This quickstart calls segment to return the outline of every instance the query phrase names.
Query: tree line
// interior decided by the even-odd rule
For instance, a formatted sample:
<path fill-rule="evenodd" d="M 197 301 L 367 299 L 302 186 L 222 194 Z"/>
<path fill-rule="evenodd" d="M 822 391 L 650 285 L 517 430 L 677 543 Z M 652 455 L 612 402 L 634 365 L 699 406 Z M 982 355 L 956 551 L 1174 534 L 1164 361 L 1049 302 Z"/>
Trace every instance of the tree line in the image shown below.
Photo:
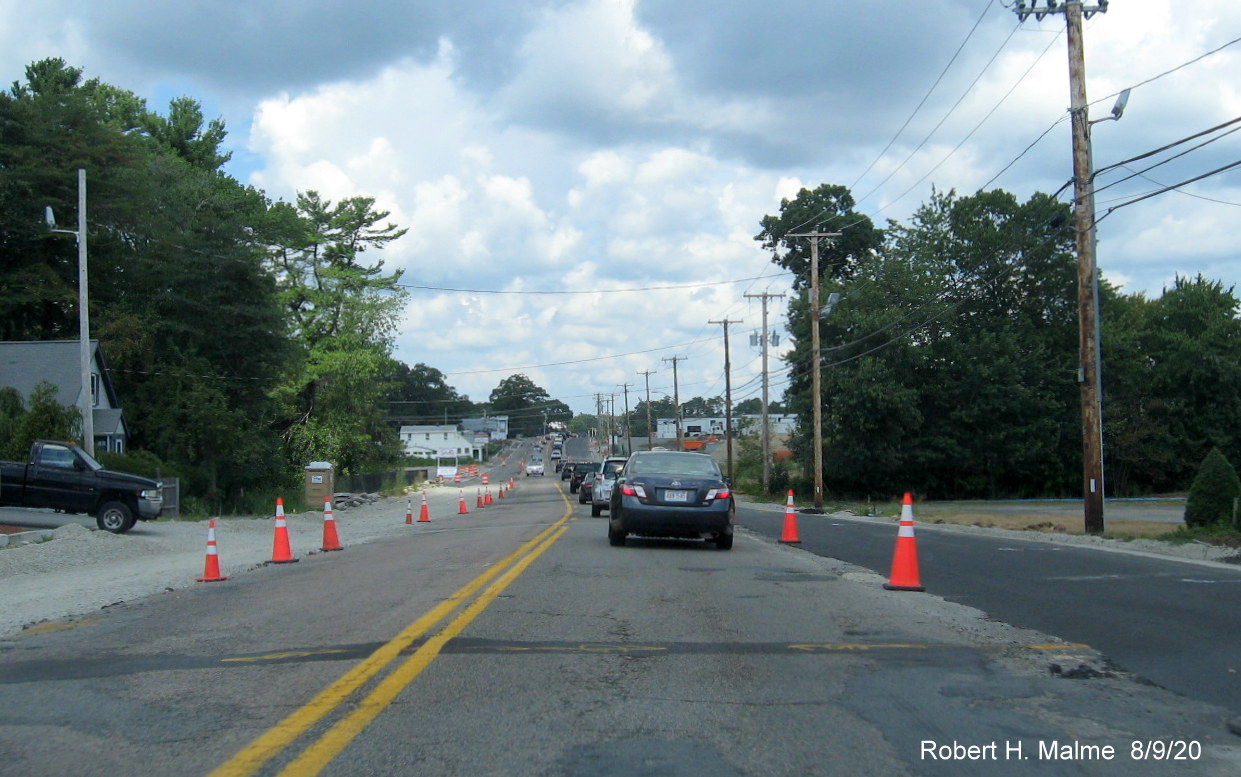
<path fill-rule="evenodd" d="M 796 280 L 788 311 L 793 348 L 786 360 L 786 401 L 800 420 L 790 445 L 807 469 L 812 457 L 808 240 L 788 236 L 814 227 L 841 235 L 820 245 L 820 294 L 840 293 L 840 302 L 820 320 L 825 485 L 832 493 L 862 497 L 913 491 L 932 498 L 987 498 L 1080 495 L 1082 478 L 1074 228 L 1068 204 L 1039 193 L 1022 202 L 1005 191 L 981 191 L 972 196 L 937 191 L 905 224 L 890 222 L 882 231 L 856 209 L 847 187 L 825 184 L 781 202 L 780 214 L 764 217 L 757 239 Z M 1179 278 L 1157 298 L 1123 292 L 1100 278 L 1105 483 L 1107 497 L 1186 490 L 1207 453 L 1216 446 L 1231 461 L 1241 461 L 1241 304 L 1234 288 L 1200 276 Z"/>
<path fill-rule="evenodd" d="M 129 448 L 150 466 L 181 477 L 190 502 L 215 510 L 244 509 L 253 498 L 295 482 L 301 466 L 312 460 L 329 460 L 345 473 L 390 466 L 403 458 L 397 430 L 402 406 L 454 423 L 482 408 L 448 386 L 441 372 L 424 364 L 409 366 L 391 357 L 400 313 L 406 300 L 401 271 L 389 271 L 378 254 L 405 233 L 367 196 L 331 202 L 314 191 L 299 192 L 293 202 L 275 201 L 224 172 L 226 127 L 221 119 L 205 120 L 199 103 L 188 97 L 175 98 L 162 115 L 133 93 L 91 78 L 57 58 L 27 66 L 25 76 L 0 97 L 0 340 L 54 340 L 78 337 L 77 258 L 73 244 L 44 225 L 43 208 L 50 205 L 65 221 L 77 208 L 76 169 L 87 169 L 91 336 L 101 341 L 130 430 Z M 537 403 L 557 418 L 571 413 L 522 375 L 500 383 L 489 399 L 490 413 L 515 412 Z M 46 394 L 25 400 L 10 392 L 0 398 L 0 421 L 17 449 L 48 414 Z M 534 427 L 536 413 L 527 413 L 516 422 L 523 432 Z"/>

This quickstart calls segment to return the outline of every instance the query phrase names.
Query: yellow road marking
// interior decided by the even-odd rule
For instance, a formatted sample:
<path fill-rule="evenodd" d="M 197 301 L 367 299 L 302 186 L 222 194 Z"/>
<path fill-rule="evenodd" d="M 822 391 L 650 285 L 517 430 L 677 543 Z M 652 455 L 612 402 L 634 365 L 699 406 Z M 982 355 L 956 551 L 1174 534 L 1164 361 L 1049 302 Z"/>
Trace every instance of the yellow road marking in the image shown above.
<path fill-rule="evenodd" d="M 567 529 L 566 524 L 572 515 L 571 507 L 561 491 L 567 510 L 561 519 L 545 529 L 421 617 L 308 702 L 209 774 L 208 777 L 250 777 L 289 746 L 319 721 L 343 704 L 356 692 L 398 658 L 404 650 L 414 643 L 507 568 L 524 569 Z M 435 642 L 433 638 L 407 660 L 406 666 L 425 653 L 428 646 Z M 313 771 L 306 774 L 316 774 L 327 764 L 326 759 Z M 518 561 L 526 553 L 533 554 L 523 563 Z M 441 641 L 426 662 L 437 655 Z M 503 587 L 487 600 L 488 605 Z M 291 763 L 282 774 L 290 773 Z"/>
<path fill-rule="evenodd" d="M 479 615 L 536 559 L 567 531 L 567 526 L 560 526 L 546 542 L 521 559 L 441 631 L 425 643 L 403 664 L 381 681 L 374 691 L 360 702 L 354 712 L 341 720 L 279 773 L 278 777 L 315 777 L 393 701 L 439 654 L 445 643 L 458 635 Z"/>

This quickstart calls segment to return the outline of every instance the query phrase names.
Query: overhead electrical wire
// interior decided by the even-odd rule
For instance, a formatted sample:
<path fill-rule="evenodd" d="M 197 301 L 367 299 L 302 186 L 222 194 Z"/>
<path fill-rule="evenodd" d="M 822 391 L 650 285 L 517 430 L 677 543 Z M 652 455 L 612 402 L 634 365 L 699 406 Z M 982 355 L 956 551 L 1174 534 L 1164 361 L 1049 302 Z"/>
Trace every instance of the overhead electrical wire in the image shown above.
<path fill-rule="evenodd" d="M 575 290 L 514 290 L 462 288 L 412 284 L 393 284 L 400 288 L 459 293 L 503 295 L 577 295 L 626 293 L 701 288 L 733 284 L 786 276 L 793 273 L 785 272 L 746 278 L 688 284 L 679 284 L 643 287 L 617 288 L 598 288 Z"/>

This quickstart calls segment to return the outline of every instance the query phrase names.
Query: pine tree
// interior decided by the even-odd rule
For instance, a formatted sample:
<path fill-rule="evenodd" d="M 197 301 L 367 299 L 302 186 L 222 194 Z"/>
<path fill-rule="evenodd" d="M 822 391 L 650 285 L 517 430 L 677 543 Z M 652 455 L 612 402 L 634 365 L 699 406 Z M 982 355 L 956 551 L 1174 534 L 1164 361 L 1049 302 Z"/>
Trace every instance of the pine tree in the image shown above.
<path fill-rule="evenodd" d="M 1241 495 L 1241 479 L 1232 465 L 1218 448 L 1214 448 L 1204 459 L 1189 491 L 1184 519 L 1187 526 L 1204 526 L 1219 522 L 1228 522 L 1232 520 L 1234 500 Z"/>

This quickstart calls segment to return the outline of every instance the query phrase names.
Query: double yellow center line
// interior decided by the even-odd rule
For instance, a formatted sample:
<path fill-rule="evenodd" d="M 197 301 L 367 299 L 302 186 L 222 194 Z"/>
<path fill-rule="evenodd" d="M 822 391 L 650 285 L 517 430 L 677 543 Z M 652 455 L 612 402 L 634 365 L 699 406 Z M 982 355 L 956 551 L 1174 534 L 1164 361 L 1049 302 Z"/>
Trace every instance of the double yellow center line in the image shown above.
<path fill-rule="evenodd" d="M 317 775 L 359 735 L 438 655 L 447 642 L 457 636 L 479 615 L 536 559 L 562 536 L 572 515 L 572 507 L 561 490 L 567 510 L 560 520 L 551 525 L 417 620 L 327 688 L 211 773 L 208 777 L 250 777 L 292 745 L 312 727 L 350 699 L 362 687 L 380 674 L 406 650 L 490 582 L 489 586 L 442 629 L 423 644 L 400 665 L 386 676 L 359 702 L 354 710 L 339 720 L 279 772 L 279 777 L 310 777 Z"/>

